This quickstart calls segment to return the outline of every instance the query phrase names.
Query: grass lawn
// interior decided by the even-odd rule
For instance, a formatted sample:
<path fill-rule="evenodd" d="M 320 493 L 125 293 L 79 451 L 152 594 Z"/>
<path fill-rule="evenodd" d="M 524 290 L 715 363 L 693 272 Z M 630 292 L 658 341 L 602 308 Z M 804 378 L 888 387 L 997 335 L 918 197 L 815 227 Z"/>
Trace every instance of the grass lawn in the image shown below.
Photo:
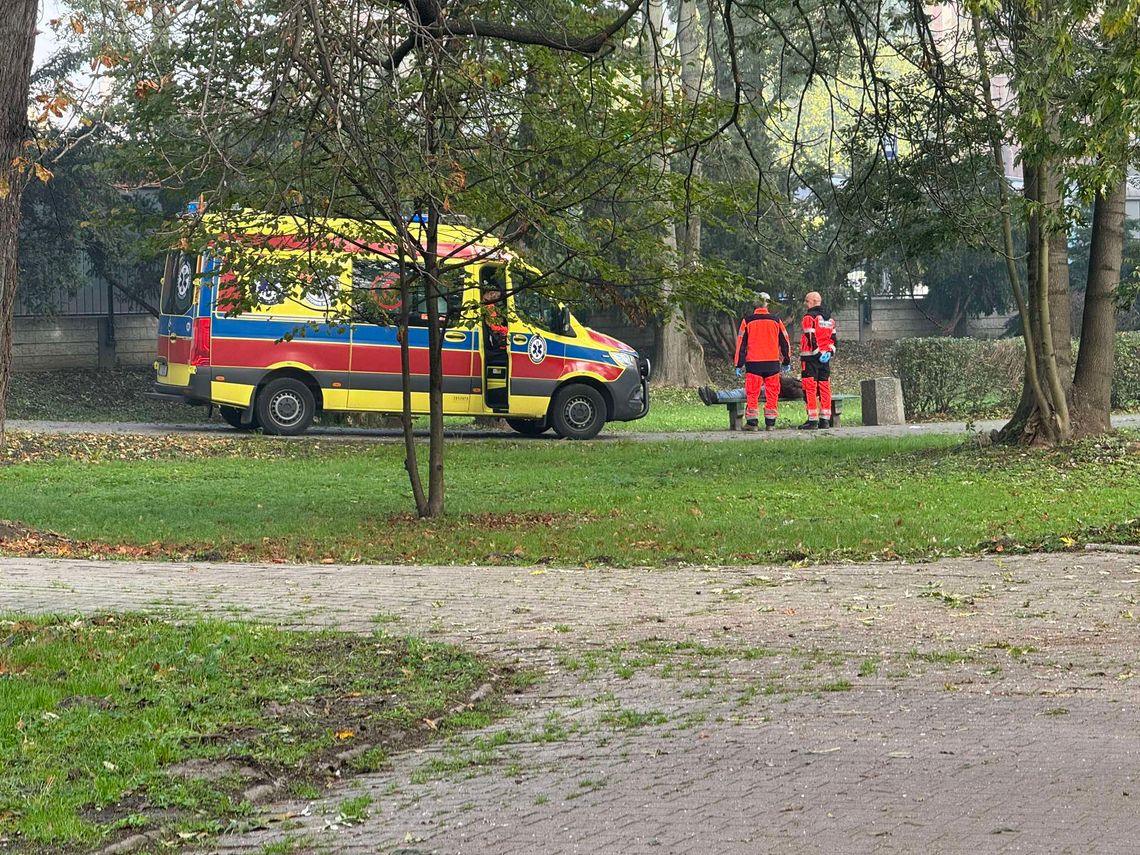
<path fill-rule="evenodd" d="M 432 737 L 488 722 L 497 707 L 496 694 L 506 687 L 486 664 L 454 647 L 386 636 L 291 632 L 252 623 L 204 620 L 175 624 L 139 615 L 110 615 L 89 619 L 0 615 L 0 850 L 19 852 L 82 852 L 130 833 L 156 831 L 155 848 L 166 848 L 239 823 L 252 809 L 243 794 L 254 786 L 284 779 L 289 787 L 279 795 L 313 797 L 339 774 L 382 766 L 386 752 L 422 744 Z M 461 713 L 449 713 L 488 681 L 498 690 Z M 350 758 L 337 757 L 352 748 L 360 749 Z"/>
<path fill-rule="evenodd" d="M 0 518 L 19 524 L 0 529 L 0 550 L 17 554 L 85 554 L 251 560 L 595 565 L 788 562 L 896 557 L 927 558 L 997 549 L 1062 548 L 1090 540 L 1132 541 L 1140 535 L 1140 443 L 1134 433 L 1054 451 L 1000 448 L 978 449 L 942 435 L 871 440 L 820 435 L 807 442 L 795 440 L 718 443 L 597 441 L 587 443 L 502 439 L 449 443 L 446 453 L 447 517 L 432 522 L 414 519 L 400 445 L 192 437 L 13 437 L 14 457 L 33 461 L 0 468 Z"/>

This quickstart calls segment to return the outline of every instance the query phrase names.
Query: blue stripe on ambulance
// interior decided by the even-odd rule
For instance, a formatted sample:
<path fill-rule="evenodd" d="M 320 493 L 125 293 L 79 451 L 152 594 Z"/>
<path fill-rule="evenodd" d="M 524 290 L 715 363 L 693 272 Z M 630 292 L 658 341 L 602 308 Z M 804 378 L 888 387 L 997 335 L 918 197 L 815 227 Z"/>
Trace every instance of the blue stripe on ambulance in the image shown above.
<path fill-rule="evenodd" d="M 213 336 L 219 338 L 238 338 L 275 341 L 289 334 L 307 341 L 330 341 L 343 342 L 347 336 L 347 327 L 339 324 L 320 323 L 314 328 L 301 319 L 248 318 L 237 317 L 233 318 L 215 317 L 212 327 Z M 361 324 L 353 328 L 352 344 L 398 346 L 397 327 L 389 327 Z M 427 328 L 413 327 L 409 329 L 409 345 L 414 348 L 428 347 L 428 332 Z M 444 350 L 467 350 L 471 348 L 471 332 L 464 330 L 464 340 L 455 342 L 444 340 Z"/>
<path fill-rule="evenodd" d="M 181 337 L 188 337 L 191 335 L 192 321 L 192 317 L 188 315 L 161 315 L 159 319 L 159 336 L 168 336 L 173 333 Z"/>
<path fill-rule="evenodd" d="M 548 355 L 561 357 L 566 359 L 599 362 L 614 364 L 605 349 L 555 341 L 547 338 Z M 511 353 L 528 353 L 529 337 L 527 343 L 521 344 L 511 343 Z"/>

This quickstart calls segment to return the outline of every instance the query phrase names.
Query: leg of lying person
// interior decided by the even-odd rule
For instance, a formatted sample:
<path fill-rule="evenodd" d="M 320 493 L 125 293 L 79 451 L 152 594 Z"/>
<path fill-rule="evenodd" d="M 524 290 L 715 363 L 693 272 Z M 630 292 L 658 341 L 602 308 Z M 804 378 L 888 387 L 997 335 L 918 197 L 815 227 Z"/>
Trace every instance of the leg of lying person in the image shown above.
<path fill-rule="evenodd" d="M 715 391 L 716 403 L 727 403 L 746 399 L 746 393 L 744 388 L 735 388 L 737 389 L 719 390 Z"/>

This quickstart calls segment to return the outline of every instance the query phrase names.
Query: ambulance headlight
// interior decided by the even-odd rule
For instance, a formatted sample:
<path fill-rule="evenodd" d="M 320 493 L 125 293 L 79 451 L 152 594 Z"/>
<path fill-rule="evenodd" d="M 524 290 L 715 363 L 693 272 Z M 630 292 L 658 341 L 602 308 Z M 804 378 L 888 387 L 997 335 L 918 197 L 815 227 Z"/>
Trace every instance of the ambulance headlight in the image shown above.
<path fill-rule="evenodd" d="M 632 351 L 614 351 L 609 354 L 612 360 L 618 365 L 625 369 L 636 369 L 638 364 L 638 357 L 636 352 Z"/>

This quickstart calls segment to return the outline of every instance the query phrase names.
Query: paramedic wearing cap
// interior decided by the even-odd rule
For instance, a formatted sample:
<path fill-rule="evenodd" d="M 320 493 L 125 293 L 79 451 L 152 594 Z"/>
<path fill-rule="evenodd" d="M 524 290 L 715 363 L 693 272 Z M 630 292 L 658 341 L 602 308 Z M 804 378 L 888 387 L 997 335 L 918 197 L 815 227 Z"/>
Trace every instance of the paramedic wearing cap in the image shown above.
<path fill-rule="evenodd" d="M 746 419 L 745 430 L 758 431 L 759 396 L 763 386 L 765 397 L 765 429 L 770 430 L 776 423 L 780 390 L 780 366 L 790 364 L 790 343 L 787 332 L 781 320 L 769 312 L 767 307 L 771 298 L 767 293 L 762 292 L 758 295 L 754 311 L 743 318 L 739 328 L 735 360 L 738 376 L 745 371 Z"/>
<path fill-rule="evenodd" d="M 813 291 L 806 294 L 803 302 L 805 313 L 802 321 L 801 352 L 801 376 L 807 411 L 807 420 L 799 429 L 825 429 L 830 427 L 832 404 L 830 384 L 831 360 L 835 352 L 837 340 L 836 323 L 822 304 L 821 294 Z"/>

